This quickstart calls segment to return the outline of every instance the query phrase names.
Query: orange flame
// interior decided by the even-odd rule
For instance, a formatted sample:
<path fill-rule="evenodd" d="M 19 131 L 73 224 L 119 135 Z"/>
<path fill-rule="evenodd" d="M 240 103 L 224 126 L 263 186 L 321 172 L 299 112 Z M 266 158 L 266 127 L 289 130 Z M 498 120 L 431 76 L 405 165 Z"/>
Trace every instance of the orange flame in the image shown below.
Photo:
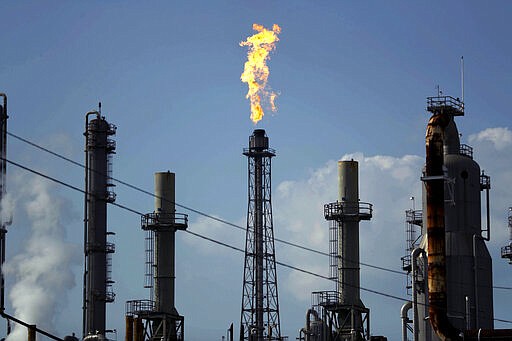
<path fill-rule="evenodd" d="M 253 28 L 257 33 L 249 37 L 245 41 L 240 42 L 240 46 L 248 46 L 249 48 L 247 61 L 245 62 L 244 71 L 241 76 L 241 81 L 248 84 L 248 90 L 246 98 L 250 99 L 251 105 L 251 119 L 255 124 L 263 118 L 264 113 L 261 103 L 262 97 L 269 102 L 272 111 L 276 111 L 275 100 L 277 94 L 266 89 L 269 73 L 269 69 L 265 62 L 269 59 L 269 53 L 275 49 L 275 43 L 280 40 L 277 35 L 281 32 L 281 28 L 276 24 L 273 25 L 272 30 L 267 29 L 261 25 L 257 24 L 253 24 Z"/>

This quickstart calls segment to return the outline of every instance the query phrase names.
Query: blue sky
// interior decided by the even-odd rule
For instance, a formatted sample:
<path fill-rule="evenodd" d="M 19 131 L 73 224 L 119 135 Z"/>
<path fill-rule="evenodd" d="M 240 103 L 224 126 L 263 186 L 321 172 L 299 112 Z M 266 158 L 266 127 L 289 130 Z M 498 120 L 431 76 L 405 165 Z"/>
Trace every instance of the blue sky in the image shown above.
<path fill-rule="evenodd" d="M 409 196 L 420 197 L 420 182 L 426 122 L 425 97 L 435 95 L 438 84 L 445 94 L 460 97 L 460 57 L 464 55 L 466 116 L 457 120 L 463 142 L 475 146 L 475 158 L 491 177 L 493 238 L 488 247 L 494 257 L 494 285 L 510 286 L 512 268 L 498 257 L 499 247 L 507 244 L 506 215 L 512 200 L 506 189 L 512 185 L 509 156 L 512 150 L 509 93 L 512 88 L 510 18 L 512 6 L 508 1 L 479 2 L 341 1 L 184 1 L 166 2 L 104 1 L 70 2 L 5 1 L 0 4 L 0 90 L 10 96 L 8 130 L 81 162 L 83 158 L 84 115 L 101 101 L 106 118 L 118 126 L 114 176 L 152 192 L 154 171 L 176 171 L 177 202 L 244 226 L 247 203 L 247 161 L 241 153 L 255 127 L 249 118 L 249 102 L 245 99 L 246 85 L 239 81 L 247 51 L 237 44 L 252 33 L 252 23 L 283 27 L 275 52 L 271 55 L 269 85 L 279 93 L 277 113 L 267 115 L 256 127 L 266 129 L 277 155 L 273 161 L 274 215 L 276 236 L 327 251 L 327 222 L 323 221 L 321 205 L 336 199 L 335 160 L 350 156 L 360 161 L 360 199 L 375 204 L 374 220 L 361 226 L 361 261 L 398 270 L 404 246 L 404 210 L 410 208 Z M 62 243 L 68 260 L 59 265 L 70 269 L 48 323 L 59 334 L 81 331 L 82 194 L 40 180 L 10 166 L 8 189 L 15 200 L 13 225 L 9 228 L 7 258 L 23 254 L 39 216 L 31 217 L 28 212 L 54 205 L 41 213 L 60 228 L 46 230 Z M 232 321 L 239 326 L 243 264 L 242 255 L 181 233 L 177 240 L 177 308 L 185 317 L 187 340 L 219 340 Z M 148 297 L 143 287 L 143 236 L 137 216 L 114 207 L 109 210 L 109 228 L 115 232 L 114 272 L 116 303 L 108 305 L 108 327 L 118 329 L 118 340 L 124 336 L 124 301 Z M 282 330 L 294 340 L 303 323 L 312 290 L 331 288 L 331 284 L 278 267 Z M 9 138 L 8 157 L 77 186 L 83 186 L 83 170 L 35 150 L 18 141 Z M 362 292 L 362 299 L 372 312 L 372 332 L 396 341 L 400 334 L 399 308 L 402 302 Z M 406 298 L 404 276 L 362 268 L 362 286 Z M 190 229 L 243 247 L 244 233 L 190 213 Z M 279 260 L 327 275 L 328 260 L 277 244 Z M 153 199 L 119 185 L 116 189 L 119 203 L 144 212 L 153 210 Z M 506 320 L 511 291 L 495 291 L 495 316 Z M 14 285 L 15 276 L 9 277 L 8 285 Z M 49 196 L 35 195 L 35 188 Z"/>

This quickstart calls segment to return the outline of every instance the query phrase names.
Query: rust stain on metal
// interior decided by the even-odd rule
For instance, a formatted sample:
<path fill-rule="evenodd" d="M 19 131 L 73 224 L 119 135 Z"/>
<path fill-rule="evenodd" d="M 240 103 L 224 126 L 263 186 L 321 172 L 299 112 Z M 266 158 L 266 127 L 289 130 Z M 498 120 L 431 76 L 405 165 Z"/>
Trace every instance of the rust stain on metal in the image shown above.
<path fill-rule="evenodd" d="M 444 162 L 443 141 L 444 129 L 448 124 L 450 120 L 449 116 L 445 114 L 437 114 L 432 116 L 427 126 L 426 139 L 426 179 L 425 184 L 427 196 L 427 224 L 428 246 L 428 276 L 429 298 L 429 314 L 431 323 L 434 330 L 442 340 L 462 340 L 460 333 L 450 322 L 447 317 L 446 272 L 445 235 L 444 206 L 444 172 L 443 168 Z"/>

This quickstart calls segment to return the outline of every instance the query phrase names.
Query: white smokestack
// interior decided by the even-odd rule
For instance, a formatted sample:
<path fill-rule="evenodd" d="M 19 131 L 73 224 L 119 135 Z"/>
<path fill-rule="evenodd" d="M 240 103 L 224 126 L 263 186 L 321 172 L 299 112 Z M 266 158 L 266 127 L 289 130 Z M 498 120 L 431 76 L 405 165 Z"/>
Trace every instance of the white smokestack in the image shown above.
<path fill-rule="evenodd" d="M 54 324 L 57 313 L 65 302 L 66 292 L 75 286 L 75 282 L 71 267 L 80 260 L 79 246 L 65 242 L 65 230 L 62 224 L 62 218 L 61 209 L 64 203 L 63 199 L 50 192 L 51 187 L 49 181 L 38 178 L 33 178 L 29 180 L 22 178 L 17 188 L 21 190 L 17 199 L 18 214 L 26 216 L 29 220 L 31 229 L 27 239 L 21 246 L 22 251 L 11 259 L 7 259 L 4 268 L 6 279 L 16 282 L 10 289 L 6 300 L 7 306 L 11 305 L 14 310 L 13 315 L 18 318 L 50 332 L 55 332 Z M 17 325 L 8 337 L 7 341 L 27 340 L 27 331 L 25 327 Z M 15 229 L 28 228 L 28 226 L 18 226 L 15 221 L 8 235 L 8 240 L 13 237 Z"/>

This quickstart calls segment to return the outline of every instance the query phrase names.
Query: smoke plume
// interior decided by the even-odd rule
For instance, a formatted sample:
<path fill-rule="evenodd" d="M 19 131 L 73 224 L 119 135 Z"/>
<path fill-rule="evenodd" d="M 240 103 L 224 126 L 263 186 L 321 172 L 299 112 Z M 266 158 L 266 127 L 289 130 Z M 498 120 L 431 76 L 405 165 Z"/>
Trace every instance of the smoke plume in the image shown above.
<path fill-rule="evenodd" d="M 4 270 L 7 279 L 16 281 L 10 289 L 7 300 L 14 310 L 14 316 L 28 323 L 35 324 L 40 328 L 54 333 L 54 326 L 55 318 L 65 300 L 66 292 L 76 285 L 71 268 L 79 259 L 79 251 L 77 247 L 65 241 L 65 230 L 61 220 L 63 215 L 64 200 L 51 193 L 50 184 L 45 180 L 34 178 L 22 184 L 16 203 L 24 206 L 18 208 L 18 215 L 27 216 L 30 226 L 30 232 L 28 237 L 21 247 L 22 251 L 5 263 Z M 26 328 L 17 324 L 6 341 L 26 340 L 27 336 Z M 17 226 L 17 230 L 25 226 Z"/>

